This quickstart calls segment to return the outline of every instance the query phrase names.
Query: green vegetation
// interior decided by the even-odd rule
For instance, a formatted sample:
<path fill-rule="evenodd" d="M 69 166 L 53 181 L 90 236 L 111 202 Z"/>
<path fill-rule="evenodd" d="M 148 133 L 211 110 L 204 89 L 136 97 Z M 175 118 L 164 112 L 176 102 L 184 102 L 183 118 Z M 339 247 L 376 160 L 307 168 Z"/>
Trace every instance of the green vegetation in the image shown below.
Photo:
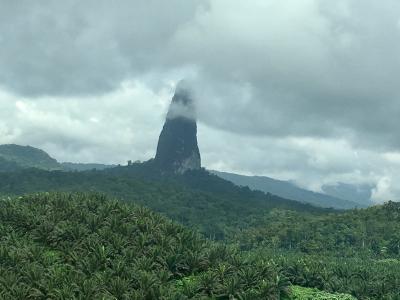
<path fill-rule="evenodd" d="M 15 170 L 23 168 L 35 168 L 47 170 L 61 170 L 62 168 L 60 164 L 54 159 L 50 157 L 47 153 L 42 150 L 29 146 L 22 146 L 11 144 L 6 145 L 0 145 L 0 171 L 6 171 Z"/>
<path fill-rule="evenodd" d="M 12 161 L 10 161 L 0 156 L 0 171 L 2 172 L 6 172 L 15 171 L 19 169 L 21 169 L 20 168 L 16 162 Z"/>
<path fill-rule="evenodd" d="M 263 219 L 254 221 L 251 227 L 237 232 L 235 238 L 241 245 L 242 249 L 253 249 L 259 247 L 271 247 L 289 250 L 295 250 L 310 254 L 325 253 L 341 257 L 372 257 L 379 259 L 400 257 L 400 203 L 389 202 L 383 205 L 357 210 L 351 210 L 340 213 L 316 214 L 284 210 L 273 210 L 265 214 Z"/>
<path fill-rule="evenodd" d="M 68 171 L 86 171 L 95 169 L 98 170 L 104 170 L 104 169 L 116 167 L 116 165 L 109 165 L 94 163 L 76 163 L 65 162 L 61 163 L 63 170 Z"/>
<path fill-rule="evenodd" d="M 355 300 L 357 299 L 349 295 L 341 294 L 332 294 L 320 291 L 315 289 L 305 288 L 297 286 L 293 286 L 292 289 L 292 295 L 290 299 L 297 300 Z"/>
<path fill-rule="evenodd" d="M 399 299 L 400 269 L 400 261 L 396 259 L 389 260 L 391 261 L 374 259 L 370 257 L 355 256 L 350 258 L 336 257 L 335 253 L 320 255 L 316 254 L 310 255 L 306 255 L 299 252 L 291 252 L 281 251 L 277 253 L 278 250 L 263 248 L 258 251 L 253 249 L 250 253 L 255 257 L 260 257 L 273 260 L 281 269 L 284 275 L 289 279 L 292 284 L 305 287 L 309 287 L 335 294 L 339 293 L 350 294 L 359 299 Z"/>
<path fill-rule="evenodd" d="M 95 290 L 94 298 L 171 299 L 203 298 L 228 299 L 230 294 L 239 299 L 270 299 L 312 297 L 316 299 L 351 299 L 349 294 L 359 299 L 399 299 L 400 273 L 400 204 L 391 202 L 384 205 L 359 210 L 341 211 L 319 208 L 236 186 L 204 171 L 189 172 L 182 176 L 163 176 L 147 165 L 136 164 L 130 167 L 120 167 L 99 171 L 75 172 L 46 171 L 31 169 L 15 172 L 0 172 L 0 193 L 12 199 L 2 201 L 0 206 L 0 279 L 5 299 L 19 298 L 16 293 L 33 293 L 33 298 L 63 298 L 52 294 L 56 290 L 84 300 L 86 291 L 85 282 Z M 47 191 L 70 192 L 100 192 L 124 201 L 117 202 L 106 200 L 104 196 L 79 194 L 44 194 L 14 198 L 18 195 Z M 148 259 L 147 268 L 135 266 L 132 255 L 137 259 Z M 29 281 L 30 268 L 36 270 L 35 284 Z M 162 212 L 164 216 L 148 211 L 137 204 Z M 138 282 L 143 279 L 153 283 L 149 287 Z M 118 262 L 126 267 L 124 273 L 119 273 Z M 180 223 L 191 229 L 183 227 L 172 222 Z"/>
<path fill-rule="evenodd" d="M 77 194 L 40 194 L 0 201 L 0 298 L 5 299 L 197 299 L 203 298 L 227 299 L 234 297 L 241 299 L 276 299 L 289 294 L 290 283 L 282 274 L 278 266 L 273 261 L 247 259 L 233 248 L 205 240 L 196 233 L 177 225 L 161 216 L 141 207 L 108 200 L 104 196 Z"/>
<path fill-rule="evenodd" d="M 129 167 L 121 167 L 102 171 L 70 172 L 55 171 L 51 172 L 33 169 L 10 173 L 0 173 L 0 192 L 4 195 L 20 195 L 25 193 L 54 191 L 71 192 L 101 192 L 119 199 L 144 205 L 173 219 L 183 224 L 197 229 L 207 236 L 222 240 L 230 232 L 234 232 L 239 228 L 247 228 L 253 219 L 260 219 L 266 211 L 276 208 L 304 211 L 319 212 L 332 211 L 317 208 L 294 201 L 283 199 L 273 195 L 250 191 L 248 188 L 241 188 L 214 175 L 210 175 L 204 171 L 189 172 L 184 176 L 162 176 L 154 170 L 140 165 Z"/>

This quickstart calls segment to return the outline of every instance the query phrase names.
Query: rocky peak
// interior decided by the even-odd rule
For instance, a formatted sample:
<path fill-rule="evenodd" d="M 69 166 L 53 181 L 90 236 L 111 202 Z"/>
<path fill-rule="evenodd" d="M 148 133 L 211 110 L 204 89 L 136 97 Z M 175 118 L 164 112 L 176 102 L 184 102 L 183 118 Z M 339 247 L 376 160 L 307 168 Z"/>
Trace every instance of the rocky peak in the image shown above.
<path fill-rule="evenodd" d="M 188 170 L 201 169 L 201 159 L 197 141 L 197 130 L 195 106 L 190 94 L 190 91 L 182 81 L 177 87 L 171 102 L 167 116 L 161 133 L 159 138 L 155 160 L 155 163 L 164 171 L 182 174 Z"/>

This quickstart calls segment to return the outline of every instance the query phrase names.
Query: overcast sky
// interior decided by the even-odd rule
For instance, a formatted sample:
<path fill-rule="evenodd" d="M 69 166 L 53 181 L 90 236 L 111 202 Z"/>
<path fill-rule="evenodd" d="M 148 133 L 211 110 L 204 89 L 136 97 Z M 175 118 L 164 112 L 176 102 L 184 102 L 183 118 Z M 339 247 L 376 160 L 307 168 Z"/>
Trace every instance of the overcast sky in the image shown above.
<path fill-rule="evenodd" d="M 400 104 L 400 0 L 252 0 L 240 1 L 218 0 L 147 0 L 122 0 L 111 2 L 106 0 L 18 1 L 0 0 L 0 143 L 15 143 L 40 147 L 60 161 L 122 163 L 128 160 L 146 160 L 154 156 L 157 140 L 176 83 L 184 77 L 193 88 L 198 111 L 199 127 L 198 137 L 204 166 L 211 169 L 269 176 L 297 182 L 300 186 L 319 191 L 324 184 L 346 183 L 371 185 L 373 201 L 400 200 L 400 132 L 399 128 Z"/>

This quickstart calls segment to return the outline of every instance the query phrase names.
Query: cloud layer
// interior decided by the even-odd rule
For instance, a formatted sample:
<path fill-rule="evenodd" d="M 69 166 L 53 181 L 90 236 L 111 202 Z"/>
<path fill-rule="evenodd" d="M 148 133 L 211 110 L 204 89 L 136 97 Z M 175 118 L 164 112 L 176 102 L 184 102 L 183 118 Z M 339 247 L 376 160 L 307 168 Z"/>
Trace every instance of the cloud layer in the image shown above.
<path fill-rule="evenodd" d="M 175 84 L 184 77 L 190 83 L 194 92 L 200 124 L 199 136 L 203 159 L 208 167 L 254 174 L 263 174 L 296 181 L 302 186 L 318 190 L 325 184 L 343 182 L 375 186 L 371 196 L 378 201 L 400 198 L 400 188 L 395 186 L 400 176 L 400 132 L 396 126 L 400 108 L 400 95 L 397 78 L 400 70 L 400 2 L 392 0 L 382 3 L 371 0 L 276 0 L 236 2 L 225 0 L 167 1 L 118 1 L 114 6 L 107 1 L 50 1 L 41 2 L 0 0 L 0 143 L 14 142 L 43 146 L 60 160 L 121 162 L 127 159 L 145 159 L 153 156 L 157 138 Z"/>

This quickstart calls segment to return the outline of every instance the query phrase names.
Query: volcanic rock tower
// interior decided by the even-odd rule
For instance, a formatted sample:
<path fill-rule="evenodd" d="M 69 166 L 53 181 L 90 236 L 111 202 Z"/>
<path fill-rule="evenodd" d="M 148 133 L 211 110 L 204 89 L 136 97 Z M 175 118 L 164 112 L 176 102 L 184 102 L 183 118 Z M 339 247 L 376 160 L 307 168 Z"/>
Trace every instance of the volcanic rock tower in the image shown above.
<path fill-rule="evenodd" d="M 195 106 L 189 91 L 185 86 L 185 82 L 180 82 L 177 86 L 169 108 L 165 123 L 159 138 L 155 162 L 161 170 L 181 174 L 189 170 L 201 169 L 201 159 L 197 141 L 197 130 Z"/>

